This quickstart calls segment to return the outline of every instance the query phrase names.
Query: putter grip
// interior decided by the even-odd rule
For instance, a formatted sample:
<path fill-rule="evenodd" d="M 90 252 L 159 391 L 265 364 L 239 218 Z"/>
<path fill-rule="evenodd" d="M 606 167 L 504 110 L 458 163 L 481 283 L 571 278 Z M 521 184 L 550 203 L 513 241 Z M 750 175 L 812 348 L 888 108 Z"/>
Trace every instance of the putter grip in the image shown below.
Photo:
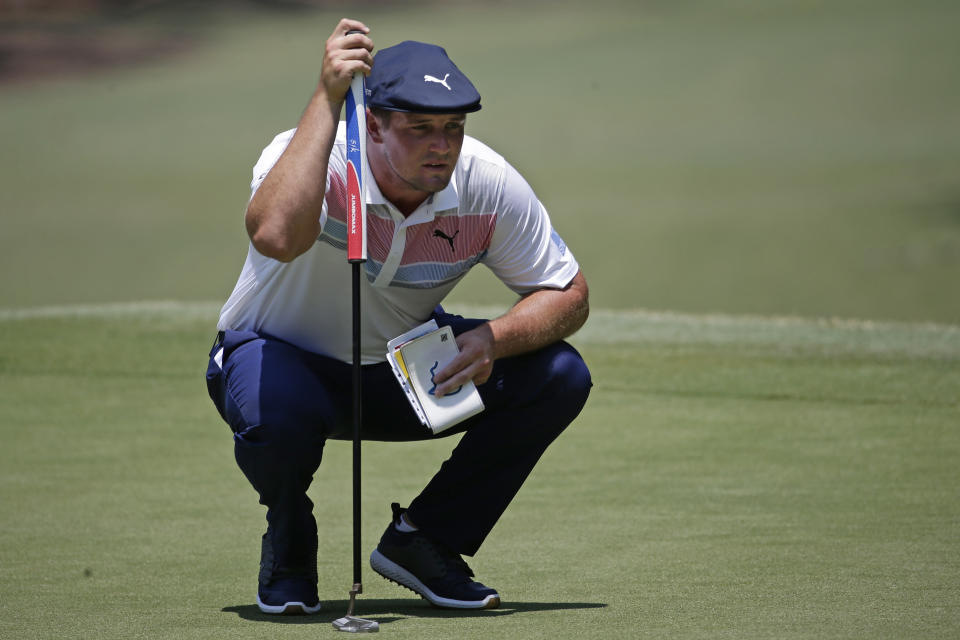
<path fill-rule="evenodd" d="M 365 93 L 363 73 L 355 72 L 345 98 L 347 161 L 346 173 L 347 197 L 347 260 L 352 263 L 364 262 L 367 258 L 365 183 L 368 178 L 366 156 Z M 348 33 L 363 33 L 357 30 L 352 30 Z"/>

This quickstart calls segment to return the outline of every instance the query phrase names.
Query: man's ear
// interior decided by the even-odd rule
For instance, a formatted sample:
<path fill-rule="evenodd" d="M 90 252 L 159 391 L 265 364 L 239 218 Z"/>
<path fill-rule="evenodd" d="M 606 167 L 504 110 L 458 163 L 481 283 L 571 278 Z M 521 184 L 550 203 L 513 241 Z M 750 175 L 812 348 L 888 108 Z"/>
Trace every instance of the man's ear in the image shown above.
<path fill-rule="evenodd" d="M 366 115 L 368 139 L 380 145 L 383 141 L 383 134 L 380 122 L 368 107 L 366 110 Z"/>

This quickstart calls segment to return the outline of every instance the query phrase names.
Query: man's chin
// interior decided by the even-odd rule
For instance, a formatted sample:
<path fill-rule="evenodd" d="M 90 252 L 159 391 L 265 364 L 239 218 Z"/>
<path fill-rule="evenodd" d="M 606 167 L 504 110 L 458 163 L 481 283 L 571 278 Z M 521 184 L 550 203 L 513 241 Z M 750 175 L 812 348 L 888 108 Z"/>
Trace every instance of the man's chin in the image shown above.
<path fill-rule="evenodd" d="M 422 180 L 417 186 L 419 189 L 428 193 L 437 193 L 444 190 L 449 184 L 452 176 L 447 176 L 444 178 L 435 178 Z"/>

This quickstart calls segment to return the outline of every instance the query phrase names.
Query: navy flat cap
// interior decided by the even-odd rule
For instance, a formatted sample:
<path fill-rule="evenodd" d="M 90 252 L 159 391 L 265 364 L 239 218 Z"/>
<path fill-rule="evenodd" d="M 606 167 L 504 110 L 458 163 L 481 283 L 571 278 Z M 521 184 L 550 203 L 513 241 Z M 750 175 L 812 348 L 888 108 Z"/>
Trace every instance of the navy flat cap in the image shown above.
<path fill-rule="evenodd" d="M 367 104 L 371 107 L 378 107 L 386 110 L 421 113 L 465 113 L 478 111 L 481 107 L 479 93 L 470 81 L 451 61 L 443 48 L 435 45 L 412 41 L 405 41 L 379 51 L 375 56 L 372 70 L 366 81 Z"/>

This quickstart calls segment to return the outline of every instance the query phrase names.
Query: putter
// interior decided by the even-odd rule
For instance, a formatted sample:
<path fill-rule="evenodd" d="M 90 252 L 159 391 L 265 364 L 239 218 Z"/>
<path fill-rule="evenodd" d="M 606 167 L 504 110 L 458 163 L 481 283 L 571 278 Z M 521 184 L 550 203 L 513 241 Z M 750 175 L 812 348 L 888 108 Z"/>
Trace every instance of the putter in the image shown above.
<path fill-rule="evenodd" d="M 352 267 L 353 381 L 353 459 L 352 464 L 353 504 L 353 584 L 349 592 L 349 603 L 346 615 L 333 621 L 335 630 L 354 633 L 379 632 L 379 622 L 353 616 L 357 594 L 362 593 L 361 572 L 361 441 L 360 432 L 362 423 L 360 289 L 361 266 L 367 258 L 365 189 L 368 176 L 366 152 L 366 117 L 363 73 L 355 73 L 346 97 L 346 113 L 348 228 L 347 258 Z M 353 29 L 347 35 L 361 32 Z"/>

